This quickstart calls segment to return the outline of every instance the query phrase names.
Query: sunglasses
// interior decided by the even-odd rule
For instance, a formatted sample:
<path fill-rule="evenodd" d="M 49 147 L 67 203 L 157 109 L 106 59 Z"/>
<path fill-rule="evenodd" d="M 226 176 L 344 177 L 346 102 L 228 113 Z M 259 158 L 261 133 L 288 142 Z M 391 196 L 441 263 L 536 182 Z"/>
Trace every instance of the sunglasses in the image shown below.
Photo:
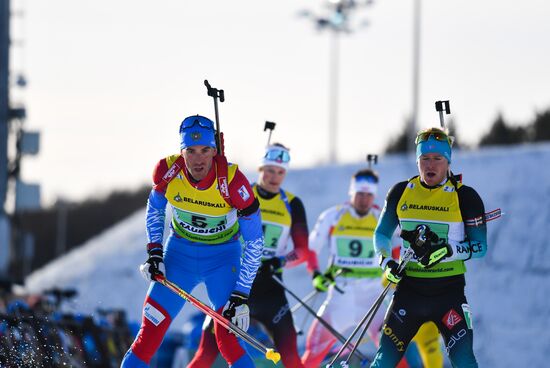
<path fill-rule="evenodd" d="M 206 129 L 215 130 L 212 121 L 208 119 L 201 116 L 193 116 L 186 118 L 181 124 L 180 128 L 180 132 L 184 129 L 188 129 L 193 127 L 196 125 Z"/>
<path fill-rule="evenodd" d="M 290 160 L 290 156 L 288 152 L 288 151 L 280 149 L 271 149 L 266 152 L 264 158 L 270 161 L 274 161 L 280 163 L 288 163 Z"/>
<path fill-rule="evenodd" d="M 427 141 L 431 137 L 432 137 L 436 140 L 442 142 L 447 141 L 451 147 L 454 142 L 454 137 L 450 136 L 443 132 L 437 131 L 430 130 L 426 131 L 419 132 L 415 140 L 415 144 L 418 145 L 419 143 Z"/>

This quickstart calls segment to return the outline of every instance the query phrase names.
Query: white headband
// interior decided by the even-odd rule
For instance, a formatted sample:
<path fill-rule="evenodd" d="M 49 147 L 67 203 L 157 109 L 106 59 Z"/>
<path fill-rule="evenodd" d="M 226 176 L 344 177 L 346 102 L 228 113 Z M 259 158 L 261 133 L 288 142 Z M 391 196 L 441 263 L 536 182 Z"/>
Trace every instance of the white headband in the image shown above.
<path fill-rule="evenodd" d="M 352 195 L 358 192 L 367 193 L 371 194 L 376 195 L 378 186 L 375 182 L 364 177 L 359 177 L 357 178 L 352 178 L 350 184 L 349 191 L 349 195 Z"/>

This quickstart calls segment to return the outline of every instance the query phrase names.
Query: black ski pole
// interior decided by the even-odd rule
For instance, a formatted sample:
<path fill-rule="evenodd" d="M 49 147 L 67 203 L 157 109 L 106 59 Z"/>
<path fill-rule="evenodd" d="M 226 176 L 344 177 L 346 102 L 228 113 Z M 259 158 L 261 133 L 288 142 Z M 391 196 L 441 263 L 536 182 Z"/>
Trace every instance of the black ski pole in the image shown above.
<path fill-rule="evenodd" d="M 446 101 L 436 101 L 435 104 L 436 111 L 439 112 L 440 124 L 442 129 L 446 131 L 446 126 L 445 124 L 443 111 L 446 114 L 450 114 L 450 105 L 449 100 L 444 100 Z"/>
<path fill-rule="evenodd" d="M 317 290 L 314 290 L 311 292 L 302 299 L 303 302 L 306 303 L 314 297 L 319 293 Z M 294 306 L 290 308 L 290 312 L 293 313 L 294 313 L 303 306 L 301 303 L 297 302 Z"/>
<path fill-rule="evenodd" d="M 307 295 L 301 300 L 302 302 L 306 303 L 312 298 L 318 294 L 320 292 L 316 289 L 315 289 Z M 298 302 L 289 310 L 293 313 L 294 313 L 303 306 L 303 303 Z M 333 284 L 334 287 L 336 291 L 344 295 L 344 291 L 335 284 Z M 334 278 L 338 277 L 339 276 L 343 273 L 343 269 L 339 269 L 334 274 Z"/>
<path fill-rule="evenodd" d="M 275 122 L 265 121 L 264 130 L 264 131 L 269 130 L 269 133 L 267 142 L 267 146 L 271 145 L 270 144 L 271 137 L 272 133 L 275 128 L 276 124 Z"/>
<path fill-rule="evenodd" d="M 375 315 L 381 306 L 389 290 L 388 284 L 384 291 L 379 299 L 374 303 L 372 311 L 365 324 L 362 331 L 352 349 L 352 350 L 342 365 L 343 367 L 347 367 L 351 356 L 352 356 L 353 352 L 362 341 L 367 331 L 373 320 Z"/>
<path fill-rule="evenodd" d="M 368 320 L 369 324 L 366 324 L 363 331 L 366 331 L 370 323 L 371 317 L 375 315 L 388 292 L 391 284 L 388 284 L 364 316 L 348 338 L 343 344 L 341 348 L 326 367 L 327 368 L 332 368 L 335 362 L 341 355 L 348 345 L 352 347 L 352 353 L 356 350 L 357 345 L 361 340 L 364 333 L 362 333 L 360 339 L 354 344 L 350 342 L 355 336 L 363 324 Z M 349 357 L 346 361 L 346 365 L 349 359 Z"/>
<path fill-rule="evenodd" d="M 212 97 L 214 101 L 215 118 L 216 126 L 216 136 L 217 152 L 220 156 L 222 153 L 221 147 L 220 128 L 218 108 L 218 98 L 222 103 L 225 100 L 224 95 L 224 91 L 221 89 L 212 88 L 208 81 L 209 80 L 204 80 L 204 83 L 207 88 L 207 92 L 208 96 Z"/>
<path fill-rule="evenodd" d="M 316 289 L 304 297 L 303 302 L 306 303 L 311 299 L 320 293 Z M 303 318 L 302 327 L 300 327 L 296 326 L 296 331 L 298 335 L 302 335 L 303 333 L 303 325 L 304 327 L 307 319 L 307 315 Z M 304 305 L 300 302 L 297 302 L 290 310 L 293 314 Z M 335 278 L 342 274 L 344 269 L 340 268 L 335 272 L 334 277 Z M 338 287 L 334 282 L 333 286 L 336 291 L 344 295 L 344 291 Z"/>
<path fill-rule="evenodd" d="M 368 320 L 369 323 L 365 325 L 365 330 L 369 327 L 370 321 L 371 323 L 373 317 L 376 313 L 381 305 L 390 288 L 391 283 L 388 284 L 364 316 L 348 338 L 343 344 L 341 348 L 328 365 L 326 365 L 326 368 L 332 368 L 334 363 L 341 355 L 348 345 L 352 346 L 352 353 L 356 348 L 357 344 L 352 344 L 351 341 L 356 334 L 364 323 Z M 400 272 L 404 269 L 406 265 L 413 256 L 414 252 L 410 247 L 404 255 L 400 263 L 398 268 L 398 272 Z M 356 342 L 359 343 L 360 339 Z"/>
<path fill-rule="evenodd" d="M 313 290 L 312 292 L 305 296 L 302 300 L 304 303 L 308 303 L 311 299 L 314 299 L 318 295 L 318 291 L 317 290 Z M 303 329 L 307 320 L 307 315 L 305 315 L 302 322 L 301 326 L 295 325 L 295 329 L 298 336 L 303 334 Z M 304 305 L 297 302 L 294 306 L 290 308 L 290 312 L 291 312 L 293 316 L 293 320 L 295 317 L 295 312 L 296 312 Z"/>
<path fill-rule="evenodd" d="M 442 101 L 436 101 L 435 104 L 435 108 L 438 113 L 439 113 L 440 123 L 442 130 L 448 134 L 449 133 L 445 123 L 444 116 L 444 111 L 446 115 L 447 114 L 450 114 L 450 104 L 449 100 L 446 100 Z M 453 178 L 454 174 L 452 172 L 450 168 L 449 168 L 448 172 L 448 176 L 452 178 Z M 452 147 L 454 140 L 454 138 L 449 136 L 450 140 L 450 144 Z"/>
<path fill-rule="evenodd" d="M 368 168 L 371 169 L 372 169 L 373 165 L 376 165 L 378 162 L 378 155 L 374 154 L 367 154 L 366 161 L 367 159 L 368 164 Z"/>
<path fill-rule="evenodd" d="M 345 337 L 336 330 L 325 320 L 321 317 L 317 315 L 317 314 L 310 306 L 305 303 L 293 292 L 289 288 L 285 286 L 283 282 L 276 277 L 276 275 L 272 275 L 273 280 L 277 282 L 280 286 L 294 298 L 301 303 L 303 307 L 319 321 L 328 331 L 342 343 L 345 343 L 346 341 Z M 361 361 L 366 361 L 367 357 L 362 354 L 361 352 L 356 350 L 355 353 Z M 352 344 L 348 342 L 349 345 L 353 345 Z"/>

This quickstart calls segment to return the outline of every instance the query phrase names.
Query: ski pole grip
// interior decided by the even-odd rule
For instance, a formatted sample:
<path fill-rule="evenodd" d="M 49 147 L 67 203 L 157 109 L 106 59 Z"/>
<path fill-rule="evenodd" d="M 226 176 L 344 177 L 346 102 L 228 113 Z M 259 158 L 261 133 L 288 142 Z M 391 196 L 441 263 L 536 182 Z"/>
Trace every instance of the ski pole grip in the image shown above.
<path fill-rule="evenodd" d="M 366 159 L 368 163 L 372 163 L 377 164 L 378 160 L 378 155 L 376 154 L 367 154 L 367 155 Z"/>
<path fill-rule="evenodd" d="M 437 112 L 446 112 L 444 113 L 449 114 L 451 113 L 450 109 L 450 105 L 449 100 L 440 101 L 442 100 L 435 102 L 435 107 Z"/>
<path fill-rule="evenodd" d="M 208 96 L 215 98 L 213 99 L 219 98 L 220 102 L 224 102 L 225 98 L 224 97 L 224 92 L 223 90 L 219 90 L 215 88 L 211 87 L 211 86 L 208 81 L 209 80 L 204 80 L 204 83 L 207 88 L 207 92 Z"/>
<path fill-rule="evenodd" d="M 204 80 L 204 83 L 207 88 L 207 92 L 209 96 L 214 97 L 211 92 L 212 88 L 208 81 L 209 80 Z"/>
<path fill-rule="evenodd" d="M 275 128 L 276 123 L 274 122 L 269 121 L 265 121 L 264 130 L 265 131 L 269 129 L 269 130 L 273 131 Z"/>

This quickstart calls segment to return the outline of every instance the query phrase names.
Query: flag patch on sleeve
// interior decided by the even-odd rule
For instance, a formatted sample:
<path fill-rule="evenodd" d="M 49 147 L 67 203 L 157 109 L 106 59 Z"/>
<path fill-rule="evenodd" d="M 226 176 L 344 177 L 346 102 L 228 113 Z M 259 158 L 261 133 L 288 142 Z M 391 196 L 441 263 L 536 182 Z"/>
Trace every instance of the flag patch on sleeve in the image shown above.
<path fill-rule="evenodd" d="M 243 200 L 243 201 L 247 201 L 250 198 L 250 194 L 245 186 L 246 185 L 242 185 L 238 190 L 239 195 L 240 195 Z"/>

